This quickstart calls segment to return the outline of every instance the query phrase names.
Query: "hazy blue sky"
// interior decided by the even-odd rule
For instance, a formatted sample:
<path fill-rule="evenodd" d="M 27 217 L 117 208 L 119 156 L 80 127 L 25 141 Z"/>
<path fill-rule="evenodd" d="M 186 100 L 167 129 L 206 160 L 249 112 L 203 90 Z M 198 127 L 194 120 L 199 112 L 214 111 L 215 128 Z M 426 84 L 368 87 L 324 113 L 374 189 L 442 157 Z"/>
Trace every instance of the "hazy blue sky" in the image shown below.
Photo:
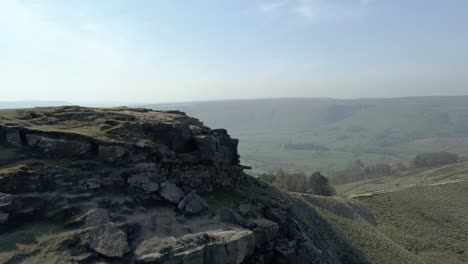
<path fill-rule="evenodd" d="M 272 97 L 337 97 L 341 98 L 468 94 L 468 0 L 462 0 L 237 0 L 213 0 L 95 1 L 24 1 L 0 0 L 0 100 L 38 100 L 155 102 Z"/>

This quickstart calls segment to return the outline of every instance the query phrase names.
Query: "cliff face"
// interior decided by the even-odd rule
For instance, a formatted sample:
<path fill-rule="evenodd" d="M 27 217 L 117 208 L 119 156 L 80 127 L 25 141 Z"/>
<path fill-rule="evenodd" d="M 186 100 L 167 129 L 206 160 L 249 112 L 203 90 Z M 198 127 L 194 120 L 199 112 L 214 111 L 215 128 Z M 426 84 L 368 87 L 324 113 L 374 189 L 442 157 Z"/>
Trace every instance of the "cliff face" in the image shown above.
<path fill-rule="evenodd" d="M 62 158 L 91 161 L 82 168 L 91 167 L 94 175 L 96 166 L 99 170 L 99 177 L 89 175 L 83 171 L 76 171 L 77 175 L 67 173 L 70 177 L 60 178 L 58 182 L 48 182 L 46 187 L 41 183 L 25 182 L 21 187 L 28 191 L 44 191 L 48 188 L 57 189 L 65 186 L 67 190 L 76 191 L 99 187 L 111 189 L 132 188 L 135 181 L 154 182 L 156 185 L 169 180 L 186 190 L 210 191 L 223 186 L 233 186 L 238 184 L 243 176 L 237 151 L 238 140 L 231 139 L 224 129 L 212 130 L 196 119 L 177 111 L 167 112 L 150 111 L 145 109 L 92 109 L 76 107 L 62 107 L 58 108 L 40 108 L 27 110 L 7 111 L 11 115 L 0 116 L 0 142 L 7 146 L 30 150 L 32 155 L 53 159 Z"/>
<path fill-rule="evenodd" d="M 0 234 L 0 263 L 254 263 L 366 263 L 366 259 L 357 251 L 329 224 L 302 201 L 254 179 L 243 172 L 237 151 L 238 141 L 230 137 L 226 130 L 206 128 L 201 122 L 178 111 L 157 111 L 123 108 L 101 109 L 72 107 L 41 108 L 0 111 Z"/>

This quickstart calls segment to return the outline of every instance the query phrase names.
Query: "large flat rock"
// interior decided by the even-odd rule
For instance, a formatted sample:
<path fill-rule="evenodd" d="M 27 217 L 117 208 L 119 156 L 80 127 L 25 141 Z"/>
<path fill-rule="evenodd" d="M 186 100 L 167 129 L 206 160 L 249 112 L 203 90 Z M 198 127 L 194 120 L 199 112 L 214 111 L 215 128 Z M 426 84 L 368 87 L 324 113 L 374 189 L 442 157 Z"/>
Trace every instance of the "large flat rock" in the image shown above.
<path fill-rule="evenodd" d="M 137 263 L 149 263 L 174 264 L 178 263 L 183 264 L 240 264 L 245 258 L 253 253 L 255 245 L 255 239 L 252 231 L 245 229 L 234 229 L 232 230 L 222 230 L 210 231 L 182 236 L 177 238 L 173 237 L 167 237 L 163 238 L 155 237 L 142 242 L 135 251 L 137 259 Z"/>

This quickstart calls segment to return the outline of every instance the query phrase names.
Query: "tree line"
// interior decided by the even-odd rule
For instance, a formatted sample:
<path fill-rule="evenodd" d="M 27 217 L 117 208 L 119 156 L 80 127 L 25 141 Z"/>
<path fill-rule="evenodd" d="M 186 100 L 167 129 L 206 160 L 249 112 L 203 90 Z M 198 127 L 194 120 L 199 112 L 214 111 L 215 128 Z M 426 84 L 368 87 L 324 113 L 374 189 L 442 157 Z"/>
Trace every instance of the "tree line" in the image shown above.
<path fill-rule="evenodd" d="M 277 187 L 288 191 L 313 194 L 325 196 L 331 196 L 336 194 L 336 192 L 329 182 L 328 179 L 319 172 L 315 172 L 310 175 L 306 175 L 305 173 L 299 172 L 290 173 L 280 169 L 273 173 L 264 173 L 259 176 L 259 179 L 269 182 Z"/>

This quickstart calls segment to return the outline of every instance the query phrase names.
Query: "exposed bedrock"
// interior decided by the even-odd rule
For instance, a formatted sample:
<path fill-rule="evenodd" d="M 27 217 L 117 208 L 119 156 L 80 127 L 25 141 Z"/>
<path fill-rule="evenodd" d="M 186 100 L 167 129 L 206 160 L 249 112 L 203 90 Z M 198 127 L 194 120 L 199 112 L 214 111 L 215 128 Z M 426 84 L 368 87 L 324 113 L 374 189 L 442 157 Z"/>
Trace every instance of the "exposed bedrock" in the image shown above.
<path fill-rule="evenodd" d="M 176 184 L 187 191 L 191 190 L 210 191 L 223 186 L 234 186 L 240 183 L 244 177 L 237 150 L 238 141 L 230 137 L 224 129 L 211 130 L 196 119 L 188 117 L 181 112 L 163 112 L 139 109 L 93 109 L 77 107 L 61 107 L 63 108 L 44 109 L 38 108 L 18 116 L 17 123 L 0 120 L 0 142 L 6 147 L 29 149 L 38 156 L 59 159 L 89 160 L 98 163 L 97 167 L 102 169 L 98 175 L 91 177 L 85 173 L 74 173 L 73 181 L 57 184 L 69 184 L 71 189 L 84 188 L 83 181 L 89 183 L 87 187 L 94 189 L 107 186 L 115 189 L 122 185 L 122 181 L 132 188 L 138 188 L 145 192 L 157 191 L 158 185 L 166 181 Z M 60 124 L 54 116 L 67 116 L 74 119 L 64 119 Z M 68 121 L 74 125 L 67 126 Z M 115 168 L 111 171 L 104 168 Z"/>

